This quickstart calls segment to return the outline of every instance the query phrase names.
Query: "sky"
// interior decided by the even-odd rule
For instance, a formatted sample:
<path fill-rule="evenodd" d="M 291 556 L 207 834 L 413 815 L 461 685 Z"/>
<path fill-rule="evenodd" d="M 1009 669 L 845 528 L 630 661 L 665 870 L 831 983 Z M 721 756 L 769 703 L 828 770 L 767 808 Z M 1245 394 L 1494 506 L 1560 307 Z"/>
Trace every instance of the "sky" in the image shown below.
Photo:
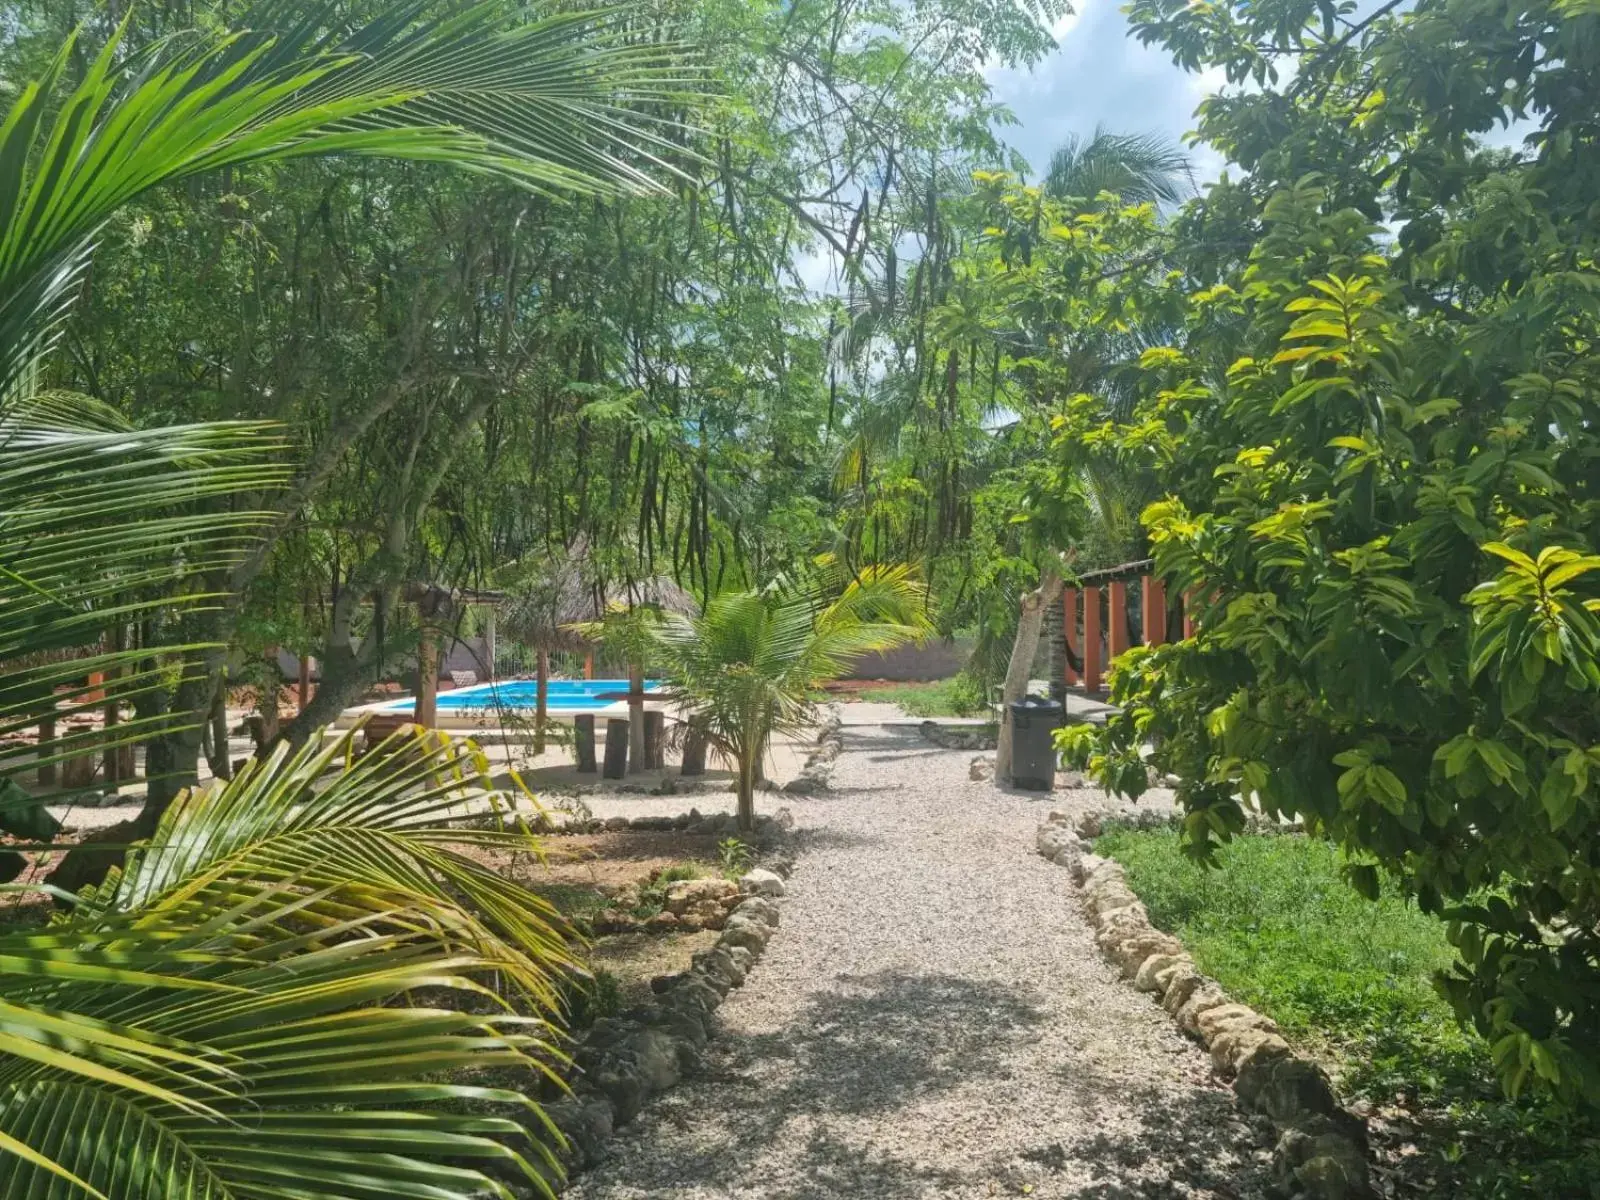
<path fill-rule="evenodd" d="M 1121 0 L 1074 0 L 1075 13 L 1057 22 L 1054 29 L 1059 48 L 1030 72 L 996 67 L 985 72 L 997 99 L 1009 106 L 1020 124 L 1000 131 L 1002 138 L 1029 158 L 1037 173 L 1042 173 L 1054 148 L 1072 134 L 1091 135 L 1097 124 L 1119 133 L 1161 133 L 1175 141 L 1195 128 L 1194 112 L 1200 100 L 1220 83 L 1220 79 L 1188 74 L 1173 64 L 1163 49 L 1145 46 L 1132 36 Z M 1190 148 L 1196 176 L 1202 182 L 1216 178 L 1223 166 L 1220 157 L 1206 148 Z"/>

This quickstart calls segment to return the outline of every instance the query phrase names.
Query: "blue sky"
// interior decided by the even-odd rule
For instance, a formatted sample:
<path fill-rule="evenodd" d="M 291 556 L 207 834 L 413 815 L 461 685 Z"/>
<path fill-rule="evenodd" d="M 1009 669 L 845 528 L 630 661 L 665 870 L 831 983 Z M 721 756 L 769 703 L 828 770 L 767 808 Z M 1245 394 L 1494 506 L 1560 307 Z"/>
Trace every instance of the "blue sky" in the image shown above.
<path fill-rule="evenodd" d="M 1207 78 L 1182 72 L 1160 48 L 1143 46 L 1132 35 L 1120 0 L 1074 0 L 1075 13 L 1057 22 L 1054 29 L 1059 49 L 1031 72 L 994 68 L 986 73 L 996 97 L 1012 110 L 1021 124 L 1002 131 L 1004 139 L 1027 156 L 1037 172 L 1042 172 L 1052 150 L 1071 134 L 1091 134 L 1098 123 L 1118 133 L 1162 133 L 1175 140 L 1195 128 L 1194 111 L 1200 100 L 1221 82 L 1220 77 Z M 1214 180 L 1223 165 L 1213 151 L 1191 148 L 1197 178 Z"/>

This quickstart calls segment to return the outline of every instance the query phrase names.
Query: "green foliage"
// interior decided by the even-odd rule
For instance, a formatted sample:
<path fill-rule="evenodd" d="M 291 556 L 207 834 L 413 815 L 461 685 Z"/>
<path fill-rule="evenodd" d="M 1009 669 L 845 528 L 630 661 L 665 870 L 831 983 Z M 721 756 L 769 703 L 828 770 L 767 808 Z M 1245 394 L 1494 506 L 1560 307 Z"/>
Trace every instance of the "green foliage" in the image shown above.
<path fill-rule="evenodd" d="M 377 753 L 353 762 L 353 732 L 322 747 L 251 762 L 234 781 L 188 794 L 171 807 L 150 843 L 128 850 L 116 872 L 45 929 L 0 930 L 9 970 L 0 985 L 10 1017 L 0 1072 L 0 1190 L 6 1194 L 181 1198 L 286 1197 L 313 1190 L 399 1193 L 419 1186 L 472 1195 L 494 1190 L 478 1166 L 507 1168 L 539 1191 L 531 1160 L 553 1163 L 540 1123 L 537 1105 L 518 1092 L 454 1085 L 451 1073 L 485 1067 L 511 1068 L 536 1092 L 562 1058 L 557 1047 L 558 979 L 575 970 L 565 924 L 550 904 L 458 851 L 462 843 L 503 850 L 535 848 L 524 833 L 449 828 L 467 792 L 495 795 L 478 748 L 439 734 L 401 731 Z M 470 1097 L 504 1113 L 465 1119 L 440 1106 Z M 503 999 L 487 1014 L 473 1012 L 491 981 Z"/>
<path fill-rule="evenodd" d="M 1506 1100 L 1500 1095 L 1487 1046 L 1460 1029 L 1451 1007 L 1432 985 L 1436 974 L 1448 969 L 1455 957 L 1443 922 L 1422 912 L 1386 880 L 1373 901 L 1358 894 L 1348 883 L 1354 864 L 1325 840 L 1288 835 L 1239 837 L 1217 852 L 1218 869 L 1203 868 L 1186 855 L 1177 831 L 1137 831 L 1112 827 L 1096 843 L 1096 851 L 1120 861 L 1156 925 L 1179 936 L 1202 969 L 1234 996 L 1276 1019 L 1290 1037 L 1336 1063 L 1345 1095 L 1388 1107 L 1398 1099 L 1419 1117 L 1424 1133 L 1422 1161 L 1393 1164 L 1420 1192 L 1484 1200 L 1533 1195 L 1587 1195 L 1600 1169 L 1600 1128 L 1539 1099 Z"/>
<path fill-rule="evenodd" d="M 718 858 L 721 871 L 727 878 L 736 879 L 748 871 L 753 857 L 751 845 L 738 838 L 730 837 L 718 842 Z"/>
<path fill-rule="evenodd" d="M 615 1016 L 622 1010 L 623 998 L 621 982 L 615 974 L 603 968 L 597 968 L 589 975 L 579 978 L 571 988 L 566 1001 L 568 1025 L 574 1030 L 581 1031 L 593 1025 L 598 1020 Z"/>
<path fill-rule="evenodd" d="M 984 714 L 988 707 L 985 689 L 968 674 L 964 672 L 949 679 L 925 683 L 910 683 L 863 689 L 857 695 L 860 700 L 896 704 L 909 716 L 930 718 L 945 716 L 966 717 Z"/>
<path fill-rule="evenodd" d="M 670 865 L 653 874 L 639 889 L 640 902 L 633 910 L 633 916 L 645 919 L 662 911 L 665 905 L 667 891 L 672 883 L 705 877 L 708 872 L 706 867 L 693 861 Z"/>
<path fill-rule="evenodd" d="M 1547 1090 L 1564 1101 L 1600 1105 L 1600 577 L 1600 408 L 1600 243 L 1593 217 L 1597 92 L 1578 83 L 1596 68 L 1598 14 L 1549 3 L 1384 6 L 1339 33 L 1334 11 L 1295 1 L 1197 6 L 1142 0 L 1131 7 L 1136 29 L 1192 67 L 1217 66 L 1251 88 L 1204 104 L 1200 133 L 1249 174 L 1220 182 L 1176 220 L 1168 256 L 1185 310 L 1141 361 L 1132 409 L 1113 422 L 1069 411 L 1059 430 L 1058 459 L 1071 464 L 1092 438 L 1153 473 L 1166 496 L 1143 515 L 1169 594 L 1190 594 L 1199 624 L 1194 639 L 1125 656 L 1112 684 L 1120 714 L 1099 737 L 1074 735 L 1073 755 L 1113 787 L 1137 794 L 1147 766 L 1182 777 L 1188 845 L 1203 860 L 1240 828 L 1242 804 L 1297 817 L 1373 866 L 1358 878 L 1372 892 L 1383 869 L 1427 911 L 1444 917 L 1459 958 L 1444 986 L 1457 1014 L 1488 1041 L 1506 1091 Z M 1483 146 L 1476 135 L 1529 114 L 1531 135 L 1520 152 Z"/>
<path fill-rule="evenodd" d="M 711 746 L 737 763 L 739 828 L 747 833 L 754 829 L 754 787 L 773 734 L 799 734 L 810 726 L 815 708 L 810 698 L 820 685 L 843 676 L 860 656 L 920 637 L 926 630 L 926 593 L 910 567 L 868 568 L 853 577 L 827 562 L 809 585 L 783 579 L 764 590 L 728 593 L 712 598 L 698 618 L 680 614 L 657 615 L 648 627 L 656 646 L 650 659 L 667 665 L 668 694 L 688 706 Z"/>

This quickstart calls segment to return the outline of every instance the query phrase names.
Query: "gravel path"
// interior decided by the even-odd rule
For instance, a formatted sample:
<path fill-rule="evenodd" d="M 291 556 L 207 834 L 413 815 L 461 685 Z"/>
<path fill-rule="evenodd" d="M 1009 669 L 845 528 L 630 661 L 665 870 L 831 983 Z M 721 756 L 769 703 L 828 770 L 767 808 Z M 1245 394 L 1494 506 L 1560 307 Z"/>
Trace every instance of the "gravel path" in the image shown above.
<path fill-rule="evenodd" d="M 1206 1058 L 1150 999 L 1120 982 L 1100 958 L 1062 870 L 1032 853 L 1033 830 L 1048 807 L 1102 807 L 1099 793 L 1058 793 L 1051 799 L 1005 794 L 966 778 L 971 753 L 936 750 L 907 732 L 850 726 L 830 796 L 765 800 L 769 809 L 787 802 L 800 824 L 803 852 L 792 877 L 781 929 L 748 983 L 719 1010 L 724 1032 L 708 1049 L 707 1072 L 655 1103 L 614 1141 L 614 1159 L 581 1178 L 569 1194 L 575 1200 L 736 1197 L 793 1200 L 947 1197 L 1259 1197 L 1266 1154 L 1236 1114 L 1230 1093 L 1211 1079 Z"/>

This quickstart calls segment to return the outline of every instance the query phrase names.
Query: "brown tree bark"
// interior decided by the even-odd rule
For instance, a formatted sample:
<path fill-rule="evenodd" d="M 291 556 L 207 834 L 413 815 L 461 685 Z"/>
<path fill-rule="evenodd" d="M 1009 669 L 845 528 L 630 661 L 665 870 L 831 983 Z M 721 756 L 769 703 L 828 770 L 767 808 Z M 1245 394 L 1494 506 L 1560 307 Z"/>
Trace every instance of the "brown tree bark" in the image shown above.
<path fill-rule="evenodd" d="M 1023 597 L 1021 616 L 1002 690 L 1002 705 L 996 751 L 995 778 L 997 785 L 1010 784 L 1013 752 L 1013 731 L 1010 706 L 1021 699 L 1025 692 L 1037 648 L 1045 610 L 1061 593 L 1062 583 L 1058 569 L 1052 566 L 1046 569 L 1039 587 Z"/>

